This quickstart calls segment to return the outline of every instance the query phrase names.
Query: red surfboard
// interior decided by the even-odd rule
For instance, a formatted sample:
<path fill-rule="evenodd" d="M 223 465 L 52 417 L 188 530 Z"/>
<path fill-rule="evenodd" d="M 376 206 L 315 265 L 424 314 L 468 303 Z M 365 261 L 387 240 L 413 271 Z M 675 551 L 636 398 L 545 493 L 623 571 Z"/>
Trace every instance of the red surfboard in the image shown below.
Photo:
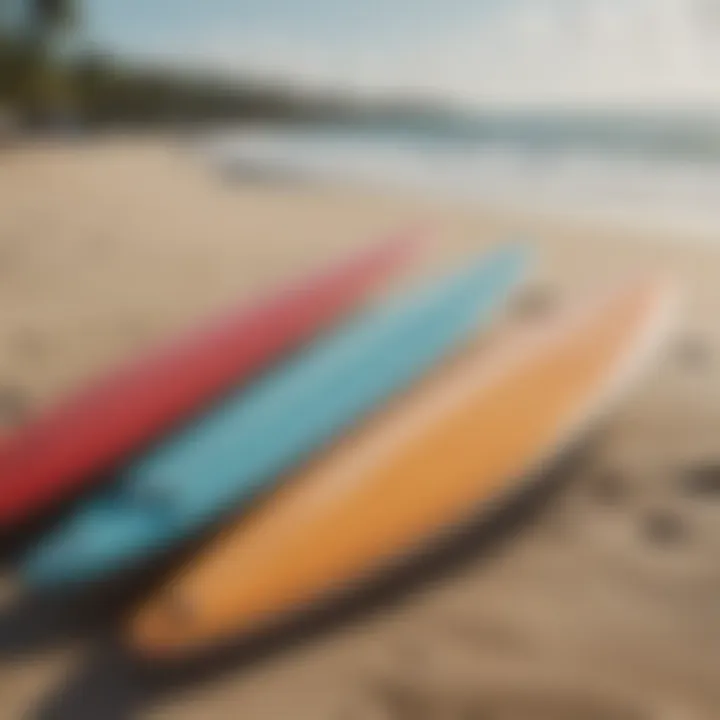
<path fill-rule="evenodd" d="M 418 244 L 409 234 L 384 241 L 306 279 L 267 296 L 255 304 L 238 308 L 134 363 L 114 371 L 0 442 L 0 529 L 25 520 L 79 490 L 127 454 L 142 446 L 232 385 L 243 380 L 348 312 L 409 259 Z"/>

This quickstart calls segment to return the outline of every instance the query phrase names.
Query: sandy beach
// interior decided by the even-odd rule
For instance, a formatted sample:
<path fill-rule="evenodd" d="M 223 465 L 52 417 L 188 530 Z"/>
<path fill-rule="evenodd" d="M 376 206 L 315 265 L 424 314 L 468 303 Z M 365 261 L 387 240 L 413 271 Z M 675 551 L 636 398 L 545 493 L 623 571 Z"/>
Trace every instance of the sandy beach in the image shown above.
<path fill-rule="evenodd" d="M 656 271 L 676 277 L 684 291 L 681 319 L 671 350 L 581 455 L 568 478 L 496 548 L 479 548 L 359 613 L 348 620 L 194 682 L 181 683 L 164 692 L 139 692 L 136 673 L 103 650 L 116 618 L 91 631 L 44 637 L 28 613 L 23 621 L 33 639 L 24 642 L 15 608 L 17 591 L 9 568 L 0 571 L 0 718 L 273 718 L 320 720 L 684 720 L 716 718 L 720 712 L 720 564 L 720 286 L 720 246 L 686 237 L 659 237 L 495 211 L 475 205 L 311 184 L 230 181 L 215 173 L 190 149 L 171 141 L 110 139 L 60 146 L 20 146 L 0 150 L 0 434 L 97 373 L 137 353 L 212 311 L 387 233 L 410 226 L 428 227 L 434 239 L 416 273 L 447 265 L 508 237 L 519 236 L 534 244 L 538 261 L 525 302 L 511 308 L 504 322 L 518 322 L 531 306 L 567 302 L 637 272 Z"/>

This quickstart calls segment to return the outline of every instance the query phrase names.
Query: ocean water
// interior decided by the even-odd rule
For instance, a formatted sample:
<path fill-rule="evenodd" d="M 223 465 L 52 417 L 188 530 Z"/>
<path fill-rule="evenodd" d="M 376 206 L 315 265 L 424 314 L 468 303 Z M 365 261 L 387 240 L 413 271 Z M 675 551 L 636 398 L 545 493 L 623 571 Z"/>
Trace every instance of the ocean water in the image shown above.
<path fill-rule="evenodd" d="M 720 117 L 685 117 L 668 115 L 640 117 L 515 116 L 422 118 L 337 125 L 308 125 L 292 127 L 257 127 L 220 133 L 208 138 L 203 148 L 210 160 L 225 173 L 238 177 L 362 186 L 438 195 L 516 211 L 583 220 L 677 236 L 720 239 Z"/>

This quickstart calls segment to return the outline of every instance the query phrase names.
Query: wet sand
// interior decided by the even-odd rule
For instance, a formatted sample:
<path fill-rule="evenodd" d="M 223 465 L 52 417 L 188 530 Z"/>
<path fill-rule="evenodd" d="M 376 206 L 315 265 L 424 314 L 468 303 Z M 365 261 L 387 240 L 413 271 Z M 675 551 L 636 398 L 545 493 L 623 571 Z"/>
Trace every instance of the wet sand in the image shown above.
<path fill-rule="evenodd" d="M 102 369 L 136 353 L 211 311 L 389 231 L 418 223 L 434 227 L 435 243 L 416 272 L 422 273 L 516 234 L 533 240 L 539 262 L 528 295 L 511 309 L 506 322 L 514 322 L 638 271 L 651 269 L 676 275 L 686 288 L 680 328 L 671 350 L 573 464 L 566 477 L 499 540 L 471 537 L 434 565 L 333 622 L 238 657 L 196 677 L 171 682 L 135 668 L 111 650 L 114 616 L 77 622 L 64 632 L 49 614 L 19 600 L 10 569 L 0 576 L 0 718 L 297 718 L 340 720 L 479 718 L 526 720 L 715 718 L 720 710 L 720 594 L 720 325 L 720 247 L 684 238 L 646 236 L 439 201 L 312 185 L 231 182 L 211 172 L 197 157 L 167 142 L 100 141 L 71 147 L 13 148 L 0 154 L 0 427 L 8 429 Z"/>

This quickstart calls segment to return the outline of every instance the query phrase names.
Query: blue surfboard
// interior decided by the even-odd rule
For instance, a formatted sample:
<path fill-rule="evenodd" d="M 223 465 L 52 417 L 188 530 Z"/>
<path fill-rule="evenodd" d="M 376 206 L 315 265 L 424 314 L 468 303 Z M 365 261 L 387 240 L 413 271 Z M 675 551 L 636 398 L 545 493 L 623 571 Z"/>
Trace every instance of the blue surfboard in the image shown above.
<path fill-rule="evenodd" d="M 406 388 L 483 325 L 502 304 L 523 275 L 527 256 L 522 246 L 503 247 L 456 272 L 408 292 L 372 310 L 229 397 L 219 408 L 200 418 L 120 474 L 112 491 L 81 508 L 27 556 L 20 570 L 29 586 L 34 588 L 99 580 L 143 564 L 202 530 L 275 482 L 280 476 L 323 447 L 398 391 Z"/>

